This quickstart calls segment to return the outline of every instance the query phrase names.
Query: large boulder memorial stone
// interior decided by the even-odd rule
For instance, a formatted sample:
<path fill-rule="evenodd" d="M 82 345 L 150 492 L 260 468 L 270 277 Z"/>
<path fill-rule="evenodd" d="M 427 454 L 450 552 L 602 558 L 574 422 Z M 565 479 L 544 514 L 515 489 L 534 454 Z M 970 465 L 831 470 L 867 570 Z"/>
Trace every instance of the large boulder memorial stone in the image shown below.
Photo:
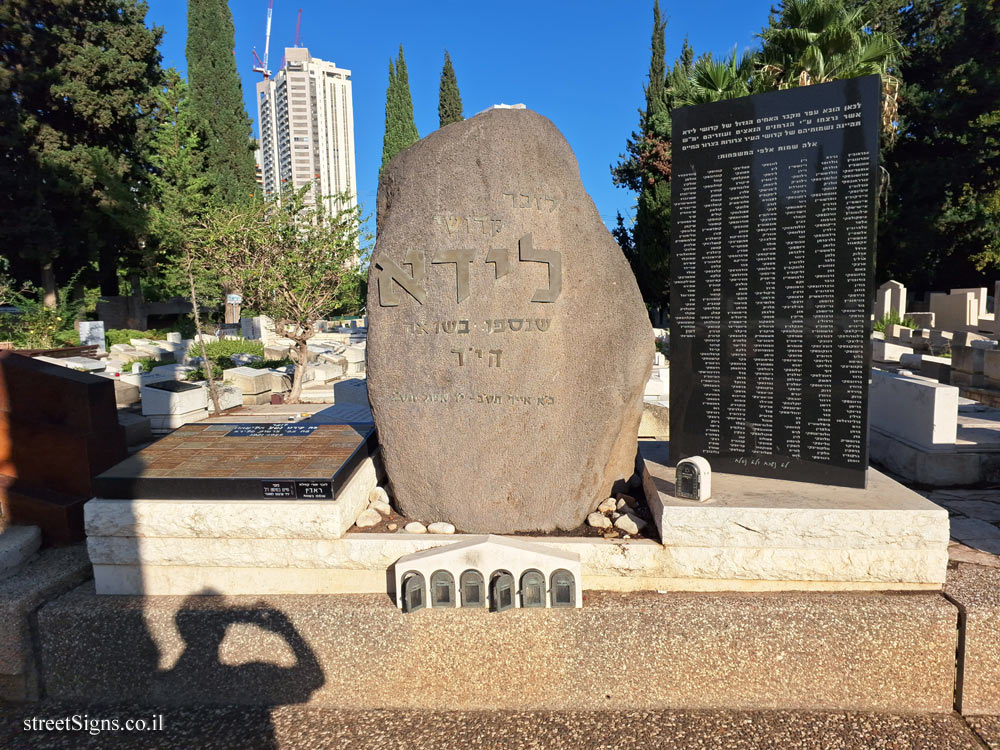
<path fill-rule="evenodd" d="M 378 198 L 378 238 L 372 261 L 369 291 L 368 372 L 369 395 L 391 487 L 401 511 L 414 519 L 451 522 L 461 531 L 502 533 L 576 528 L 615 485 L 633 473 L 643 392 L 653 362 L 653 336 L 634 276 L 583 187 L 575 156 L 551 121 L 529 110 L 495 109 L 441 129 L 394 157 L 381 176 Z"/>

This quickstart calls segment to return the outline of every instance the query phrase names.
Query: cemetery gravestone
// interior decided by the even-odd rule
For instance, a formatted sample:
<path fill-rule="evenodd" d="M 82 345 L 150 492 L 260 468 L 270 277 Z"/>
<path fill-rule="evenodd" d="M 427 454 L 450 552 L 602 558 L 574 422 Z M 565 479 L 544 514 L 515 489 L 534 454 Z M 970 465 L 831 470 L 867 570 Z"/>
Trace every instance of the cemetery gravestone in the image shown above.
<path fill-rule="evenodd" d="M 93 477 L 127 456 L 125 433 L 118 421 L 115 397 L 115 383 L 110 379 L 47 363 L 11 352 L 0 352 L 0 483 L 7 482 L 3 515 L 14 522 L 40 525 L 46 543 L 66 543 L 83 540 L 83 504 L 93 496 Z"/>
<path fill-rule="evenodd" d="M 104 323 L 103 321 L 80 321 L 78 331 L 80 342 L 82 346 L 91 346 L 96 345 L 98 348 L 98 352 L 102 353 L 106 351 L 105 346 L 106 345 Z"/>
<path fill-rule="evenodd" d="M 876 296 L 876 306 L 874 315 L 875 321 L 893 316 L 898 320 L 902 321 L 905 316 L 906 289 L 904 285 L 891 279 L 878 288 Z"/>
<path fill-rule="evenodd" d="M 632 475 L 643 391 L 652 363 L 653 335 L 632 271 L 583 188 L 576 160 L 567 142 L 550 121 L 531 111 L 496 109 L 439 130 L 393 158 L 381 176 L 378 203 L 378 241 L 373 257 L 368 299 L 368 379 L 370 399 L 389 480 L 400 509 L 414 519 L 450 522 L 467 532 L 575 529 L 618 481 Z"/>
<path fill-rule="evenodd" d="M 671 460 L 704 455 L 716 471 L 861 487 L 866 480 L 869 349 L 869 285 L 875 234 L 880 82 L 877 75 L 673 110 L 671 358 Z"/>

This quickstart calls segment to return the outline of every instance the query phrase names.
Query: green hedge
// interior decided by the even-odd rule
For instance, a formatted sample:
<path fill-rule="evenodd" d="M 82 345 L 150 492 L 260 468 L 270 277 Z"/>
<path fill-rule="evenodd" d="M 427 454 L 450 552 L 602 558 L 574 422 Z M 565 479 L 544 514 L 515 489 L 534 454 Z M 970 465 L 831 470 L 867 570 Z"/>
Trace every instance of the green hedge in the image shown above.
<path fill-rule="evenodd" d="M 166 340 L 166 334 L 170 331 L 164 330 L 149 330 L 143 331 L 135 329 L 108 329 L 105 334 L 108 347 L 119 344 L 130 344 L 130 340 L 134 338 L 141 338 L 153 340 Z"/>

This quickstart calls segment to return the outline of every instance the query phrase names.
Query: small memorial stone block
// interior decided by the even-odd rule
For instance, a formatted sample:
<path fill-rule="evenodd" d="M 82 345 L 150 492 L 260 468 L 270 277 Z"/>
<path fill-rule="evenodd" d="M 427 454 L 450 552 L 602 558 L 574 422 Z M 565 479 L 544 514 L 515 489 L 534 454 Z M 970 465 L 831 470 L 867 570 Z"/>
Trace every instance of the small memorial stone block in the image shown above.
<path fill-rule="evenodd" d="M 707 460 L 699 456 L 695 456 L 678 461 L 675 474 L 676 488 L 676 496 L 683 499 L 702 501 L 708 500 L 711 496 L 711 469 Z"/>

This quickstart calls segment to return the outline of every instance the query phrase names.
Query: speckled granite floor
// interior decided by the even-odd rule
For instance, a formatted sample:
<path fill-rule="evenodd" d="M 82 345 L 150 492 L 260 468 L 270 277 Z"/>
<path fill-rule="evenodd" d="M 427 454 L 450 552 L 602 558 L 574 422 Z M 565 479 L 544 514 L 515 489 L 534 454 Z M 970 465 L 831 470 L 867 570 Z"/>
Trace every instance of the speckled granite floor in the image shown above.
<path fill-rule="evenodd" d="M 157 711 L 119 706 L 101 709 L 44 704 L 4 712 L 0 705 L 0 746 L 6 750 L 125 750 L 318 750 L 340 748 L 362 750 L 526 748 L 576 750 L 622 748 L 663 748 L 749 750 L 874 750 L 982 750 L 986 746 L 965 720 L 956 715 L 909 715 L 803 712 L 464 712 L 338 711 L 286 706 L 270 710 L 232 707 L 164 710 L 164 731 L 141 733 L 29 732 L 23 728 L 24 719 L 61 717 L 86 713 L 89 718 L 146 718 Z M 982 716 L 969 722 L 996 741 L 1000 719 Z"/>

